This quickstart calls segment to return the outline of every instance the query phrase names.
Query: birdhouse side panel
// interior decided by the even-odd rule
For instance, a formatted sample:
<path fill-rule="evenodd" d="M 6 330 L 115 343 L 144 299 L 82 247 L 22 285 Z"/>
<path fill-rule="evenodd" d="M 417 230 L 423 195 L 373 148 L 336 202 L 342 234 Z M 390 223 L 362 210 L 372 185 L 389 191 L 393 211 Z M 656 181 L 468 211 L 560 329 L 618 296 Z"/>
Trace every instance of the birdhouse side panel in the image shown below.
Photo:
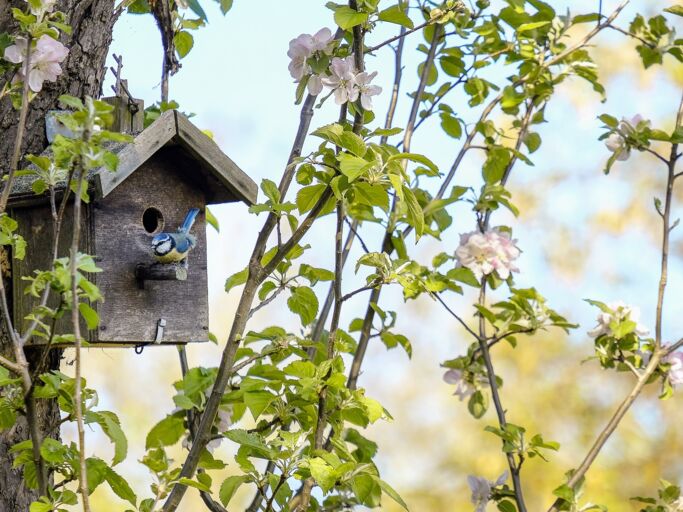
<path fill-rule="evenodd" d="M 35 271 L 42 271 L 51 269 L 54 242 L 53 229 L 53 221 L 50 207 L 46 205 L 14 209 L 10 214 L 19 223 L 18 232 L 27 242 L 26 254 L 23 260 L 13 259 L 12 266 L 13 305 L 15 326 L 22 331 L 31 323 L 25 319 L 40 302 L 40 298 L 27 293 L 26 290 L 30 283 L 21 277 L 35 276 Z M 58 257 L 69 257 L 73 230 L 73 205 L 69 204 L 66 208 L 60 231 Z M 79 252 L 93 254 L 92 237 L 92 219 L 89 205 L 83 204 L 81 213 L 82 219 L 80 233 Z M 55 323 L 54 334 L 73 333 L 70 314 L 65 314 Z M 62 298 L 52 290 L 47 306 L 57 311 Z M 90 342 L 97 331 L 88 331 L 84 321 L 81 321 L 81 335 Z M 46 338 L 35 336 L 27 344 L 32 345 L 41 345 L 47 342 Z M 86 275 L 90 280 L 95 281 L 95 275 Z M 47 319 L 43 319 L 48 324 L 52 323 Z"/>
<path fill-rule="evenodd" d="M 191 180 L 191 169 L 179 169 L 179 162 L 168 158 L 162 151 L 144 164 L 106 197 L 95 205 L 94 222 L 95 245 L 99 265 L 104 271 L 97 276 L 97 283 L 106 298 L 97 306 L 100 317 L 98 341 L 111 344 L 164 343 L 184 343 L 208 340 L 208 301 L 205 206 L 205 195 Z M 151 280 L 139 281 L 136 277 L 136 266 L 154 264 L 151 241 L 159 232 L 175 232 L 182 223 L 190 207 L 201 210 L 190 233 L 196 237 L 196 246 L 188 255 L 187 280 Z"/>

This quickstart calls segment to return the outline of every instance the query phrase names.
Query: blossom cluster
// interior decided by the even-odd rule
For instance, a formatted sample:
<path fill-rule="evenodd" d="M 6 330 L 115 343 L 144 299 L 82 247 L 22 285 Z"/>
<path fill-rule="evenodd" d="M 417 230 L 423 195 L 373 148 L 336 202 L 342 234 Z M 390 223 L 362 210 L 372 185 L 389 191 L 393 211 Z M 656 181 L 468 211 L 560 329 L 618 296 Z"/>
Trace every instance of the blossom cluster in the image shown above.
<path fill-rule="evenodd" d="M 602 311 L 598 314 L 597 321 L 597 325 L 592 330 L 588 332 L 589 336 L 596 338 L 603 335 L 612 336 L 614 335 L 612 327 L 628 320 L 637 324 L 633 332 L 640 337 L 644 337 L 648 335 L 649 331 L 646 327 L 639 323 L 640 315 L 640 310 L 636 307 L 628 305 L 621 301 L 607 303 L 607 307 L 611 312 Z"/>
<path fill-rule="evenodd" d="M 623 118 L 619 123 L 615 132 L 611 133 L 604 143 L 610 152 L 615 153 L 616 160 L 625 161 L 630 157 L 631 149 L 627 143 L 627 138 L 635 134 L 639 130 L 650 126 L 650 121 L 643 119 L 641 115 L 637 114 L 629 119 Z"/>
<path fill-rule="evenodd" d="M 287 54 L 291 60 L 288 68 L 292 77 L 297 83 L 307 78 L 307 87 L 310 94 L 317 95 L 321 93 L 324 87 L 328 87 L 334 94 L 336 104 L 341 105 L 347 102 L 354 102 L 359 99 L 364 109 L 373 110 L 372 97 L 381 93 L 382 88 L 371 83 L 378 73 L 358 72 L 351 56 L 345 58 L 335 57 L 330 58 L 334 51 L 334 39 L 331 32 L 328 28 L 323 28 L 314 35 L 303 34 L 290 41 Z M 321 72 L 315 73 L 312 64 L 325 63 L 324 68 Z"/>
<path fill-rule="evenodd" d="M 459 247 L 455 250 L 455 255 L 458 265 L 470 269 L 478 279 L 495 271 L 501 279 L 507 279 L 513 271 L 518 273 L 519 269 L 513 264 L 522 252 L 516 245 L 516 240 L 511 239 L 510 234 L 499 229 L 495 228 L 484 233 L 477 231 L 461 234 Z"/>
<path fill-rule="evenodd" d="M 30 49 L 28 77 L 25 76 L 24 64 L 29 54 L 28 39 L 21 37 L 17 37 L 13 45 L 7 47 L 4 52 L 4 59 L 15 64 L 22 64 L 14 80 L 28 80 L 29 87 L 34 92 L 40 92 L 45 81 L 54 82 L 62 72 L 60 65 L 68 55 L 69 51 L 63 44 L 47 35 L 43 35 L 35 42 L 35 47 Z"/>

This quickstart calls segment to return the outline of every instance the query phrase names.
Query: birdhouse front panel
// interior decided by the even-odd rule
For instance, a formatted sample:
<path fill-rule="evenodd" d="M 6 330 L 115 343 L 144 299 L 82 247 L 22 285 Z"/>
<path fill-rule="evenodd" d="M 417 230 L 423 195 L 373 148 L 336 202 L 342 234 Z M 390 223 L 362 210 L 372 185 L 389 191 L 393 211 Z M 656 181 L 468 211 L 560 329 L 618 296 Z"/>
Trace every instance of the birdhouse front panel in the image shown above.
<path fill-rule="evenodd" d="M 105 295 L 105 301 L 97 305 L 100 321 L 98 341 L 104 343 L 182 343 L 208 340 L 208 300 L 205 208 L 206 204 L 205 194 L 193 177 L 192 169 L 193 161 L 175 148 L 164 148 L 153 156 L 106 197 L 94 204 L 93 227 L 94 245 L 99 265 L 104 271 L 96 275 L 96 282 Z M 182 224 L 188 211 L 193 208 L 200 209 L 190 233 L 196 238 L 196 246 L 188 253 L 186 265 L 169 265 L 183 276 L 178 279 L 163 280 L 149 279 L 140 269 L 152 269 L 170 266 L 156 264 L 151 247 L 154 236 L 163 232 L 174 233 Z"/>

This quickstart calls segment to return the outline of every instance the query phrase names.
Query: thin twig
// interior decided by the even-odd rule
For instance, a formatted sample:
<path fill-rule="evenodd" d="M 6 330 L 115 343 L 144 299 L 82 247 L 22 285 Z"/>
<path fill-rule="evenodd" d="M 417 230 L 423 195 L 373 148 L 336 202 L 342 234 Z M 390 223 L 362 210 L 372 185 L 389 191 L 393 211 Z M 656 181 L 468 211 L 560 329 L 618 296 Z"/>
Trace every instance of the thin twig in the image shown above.
<path fill-rule="evenodd" d="M 438 300 L 450 315 L 454 317 L 465 329 L 468 333 L 472 335 L 476 340 L 480 340 L 480 336 L 473 329 L 469 327 L 465 321 L 450 308 L 438 293 L 435 293 L 431 295 Z"/>

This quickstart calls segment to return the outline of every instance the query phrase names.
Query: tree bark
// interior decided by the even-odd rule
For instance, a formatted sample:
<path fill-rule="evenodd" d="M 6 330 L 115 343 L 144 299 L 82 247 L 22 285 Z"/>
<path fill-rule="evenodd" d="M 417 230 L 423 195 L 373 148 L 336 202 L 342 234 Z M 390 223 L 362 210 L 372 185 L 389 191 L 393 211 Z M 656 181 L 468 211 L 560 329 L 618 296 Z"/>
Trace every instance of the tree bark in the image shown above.
<path fill-rule="evenodd" d="M 63 72 L 56 83 L 46 82 L 41 93 L 32 102 L 28 115 L 22 154 L 33 153 L 40 154 L 47 145 L 44 120 L 47 111 L 58 107 L 58 96 L 65 94 L 81 97 L 88 95 L 99 98 L 105 73 L 105 62 L 111 42 L 113 26 L 116 20 L 114 12 L 114 0 L 60 0 L 56 8 L 66 13 L 73 31 L 71 35 L 62 34 L 61 41 L 71 51 L 62 66 Z M 26 488 L 20 471 L 12 468 L 12 457 L 8 451 L 14 444 L 28 439 L 28 427 L 22 416 L 12 429 L 0 432 L 0 512 L 27 512 L 31 502 L 36 499 L 36 493 Z M 7 174 L 17 128 L 18 115 L 6 98 L 0 102 L 0 174 Z M 59 410 L 56 401 L 38 400 L 37 409 L 42 437 L 59 437 Z M 15 29 L 11 13 L 11 7 L 25 8 L 27 4 L 22 0 L 0 0 L 0 32 L 12 33 Z M 12 358 L 12 351 L 4 322 L 0 322 L 0 353 Z M 58 369 L 62 353 L 54 349 L 49 358 L 50 369 Z M 40 356 L 39 350 L 26 353 L 30 363 L 36 363 Z M 0 87 L 11 77 L 0 77 Z M 5 283 L 8 294 L 12 290 L 11 283 Z M 11 276 L 18 279 L 22 276 Z"/>

